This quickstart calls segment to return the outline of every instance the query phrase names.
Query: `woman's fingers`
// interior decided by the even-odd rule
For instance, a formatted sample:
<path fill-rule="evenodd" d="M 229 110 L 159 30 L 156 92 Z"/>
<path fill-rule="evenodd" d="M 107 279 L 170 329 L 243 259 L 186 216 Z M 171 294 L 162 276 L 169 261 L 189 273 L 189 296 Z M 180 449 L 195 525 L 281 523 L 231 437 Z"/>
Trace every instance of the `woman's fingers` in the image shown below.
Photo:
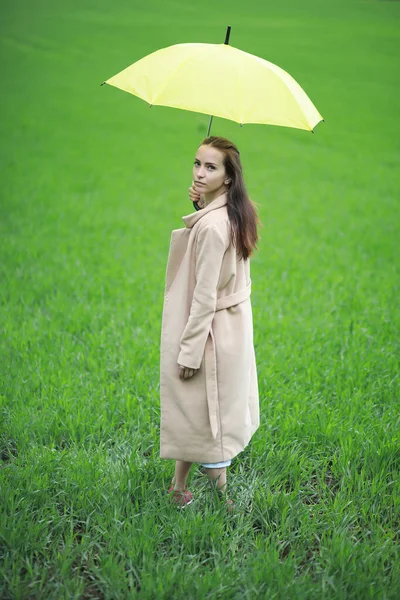
<path fill-rule="evenodd" d="M 194 181 L 192 181 L 192 184 L 190 188 L 189 186 L 189 196 L 192 202 L 195 202 L 199 200 L 200 198 L 200 194 L 196 189 L 194 185 Z"/>
<path fill-rule="evenodd" d="M 194 376 L 198 369 L 192 369 L 187 367 L 179 366 L 179 377 L 184 380 L 189 379 Z"/>
<path fill-rule="evenodd" d="M 189 196 L 191 201 L 194 202 L 200 200 L 200 194 L 197 193 L 189 190 Z"/>
<path fill-rule="evenodd" d="M 192 377 L 194 373 L 194 370 L 189 368 L 185 368 L 184 379 L 188 379 Z"/>

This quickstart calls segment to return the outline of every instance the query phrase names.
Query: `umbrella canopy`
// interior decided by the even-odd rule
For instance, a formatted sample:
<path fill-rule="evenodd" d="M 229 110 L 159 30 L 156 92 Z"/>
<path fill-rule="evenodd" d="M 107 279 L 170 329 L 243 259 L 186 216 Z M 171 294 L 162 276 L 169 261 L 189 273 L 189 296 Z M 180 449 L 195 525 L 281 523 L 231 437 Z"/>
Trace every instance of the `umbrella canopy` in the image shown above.
<path fill-rule="evenodd" d="M 249 123 L 271 124 L 296 128 L 312 131 L 316 124 L 323 119 L 300 85 L 285 71 L 272 63 L 227 44 L 185 43 L 171 46 L 151 53 L 104 82 L 140 97 L 151 105 L 167 106 L 217 116 L 234 121 L 240 124 Z"/>

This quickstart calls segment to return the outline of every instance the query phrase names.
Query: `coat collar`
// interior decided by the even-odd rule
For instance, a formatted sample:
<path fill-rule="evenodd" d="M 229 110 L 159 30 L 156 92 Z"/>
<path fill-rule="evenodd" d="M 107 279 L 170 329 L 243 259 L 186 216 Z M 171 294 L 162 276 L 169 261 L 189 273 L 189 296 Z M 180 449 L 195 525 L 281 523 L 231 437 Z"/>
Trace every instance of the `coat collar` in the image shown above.
<path fill-rule="evenodd" d="M 213 210 L 221 207 L 227 204 L 227 193 L 225 192 L 216 198 L 208 205 L 204 208 L 190 214 L 182 217 L 183 222 L 184 221 L 186 228 L 192 228 L 195 223 L 202 217 L 207 213 Z"/>

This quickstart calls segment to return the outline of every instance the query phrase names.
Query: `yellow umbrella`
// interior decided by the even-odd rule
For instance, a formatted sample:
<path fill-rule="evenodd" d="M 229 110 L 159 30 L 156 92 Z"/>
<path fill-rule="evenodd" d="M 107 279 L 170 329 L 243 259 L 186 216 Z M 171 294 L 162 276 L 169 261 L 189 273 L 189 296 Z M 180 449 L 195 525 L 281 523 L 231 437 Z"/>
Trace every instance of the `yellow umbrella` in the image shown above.
<path fill-rule="evenodd" d="M 184 43 L 167 47 L 156 51 L 139 60 L 104 82 L 140 97 L 152 106 L 157 105 L 173 107 L 220 117 L 234 121 L 240 124 L 249 123 L 271 124 L 313 131 L 314 126 L 323 119 L 300 85 L 284 70 L 272 63 L 227 44 L 191 43 Z"/>

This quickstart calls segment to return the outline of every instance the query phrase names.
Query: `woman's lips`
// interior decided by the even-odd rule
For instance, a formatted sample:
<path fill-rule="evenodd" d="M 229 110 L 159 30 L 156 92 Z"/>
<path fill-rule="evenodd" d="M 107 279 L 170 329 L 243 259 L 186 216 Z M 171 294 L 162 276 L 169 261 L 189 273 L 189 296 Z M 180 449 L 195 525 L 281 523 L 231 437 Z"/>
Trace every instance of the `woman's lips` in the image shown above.
<path fill-rule="evenodd" d="M 196 181 L 195 183 L 198 185 L 206 185 L 204 183 Z"/>

